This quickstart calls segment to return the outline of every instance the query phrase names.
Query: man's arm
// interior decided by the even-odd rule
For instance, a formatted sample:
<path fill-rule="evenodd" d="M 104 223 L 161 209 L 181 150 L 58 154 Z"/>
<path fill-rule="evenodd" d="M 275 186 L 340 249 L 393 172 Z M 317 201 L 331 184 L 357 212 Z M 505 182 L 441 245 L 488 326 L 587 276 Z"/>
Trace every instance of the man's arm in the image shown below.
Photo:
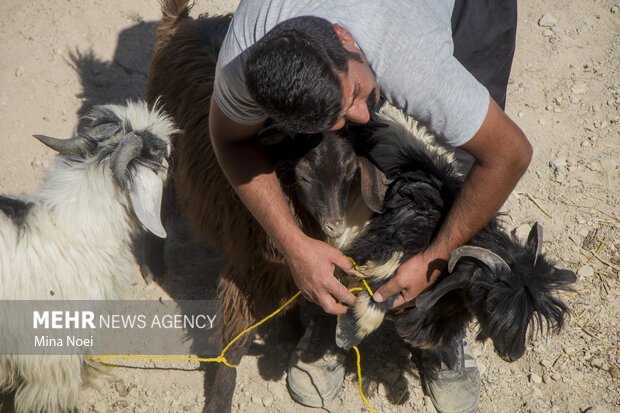
<path fill-rule="evenodd" d="M 450 253 L 470 240 L 498 211 L 527 169 L 532 156 L 532 148 L 522 131 L 501 109 L 492 99 L 483 124 L 473 138 L 461 147 L 477 159 L 465 181 L 463 187 L 434 240 L 426 250 L 402 264 L 394 278 L 377 290 L 373 298 L 379 302 L 400 292 L 394 303 L 394 307 L 409 303 L 424 290 L 435 281 L 447 263 Z"/>
<path fill-rule="evenodd" d="M 209 118 L 210 134 L 215 153 L 224 173 L 247 207 L 262 226 L 285 258 L 292 272 L 294 280 L 306 298 L 322 306 L 325 311 L 335 314 L 344 314 L 348 308 L 335 300 L 351 305 L 356 298 L 332 275 L 336 266 L 349 273 L 352 269 L 352 263 L 338 250 L 322 242 L 306 236 L 297 225 L 290 209 L 287 204 L 272 165 L 261 146 L 253 138 L 263 125 L 241 125 L 227 118 L 212 97 Z"/>

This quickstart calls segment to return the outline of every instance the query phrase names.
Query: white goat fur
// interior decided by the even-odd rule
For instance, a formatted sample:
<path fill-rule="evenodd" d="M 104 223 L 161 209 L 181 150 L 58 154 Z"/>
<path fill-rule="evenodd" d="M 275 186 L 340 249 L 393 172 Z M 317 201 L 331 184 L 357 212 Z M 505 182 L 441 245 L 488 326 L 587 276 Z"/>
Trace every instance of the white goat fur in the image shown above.
<path fill-rule="evenodd" d="M 95 153 L 77 162 L 64 155 L 57 156 L 38 193 L 32 196 L 13 197 L 33 204 L 22 225 L 18 225 L 0 211 L 0 300 L 101 300 L 122 298 L 135 272 L 135 260 L 132 254 L 132 242 L 140 230 L 140 224 L 133 212 L 129 195 L 114 181 L 109 154 L 102 159 Z M 0 391 L 16 390 L 15 405 L 17 412 L 67 412 L 75 408 L 80 388 L 98 378 L 102 369 L 82 355 L 53 356 L 49 355 L 12 355 L 0 357 Z M 110 105 L 103 107 L 112 112 L 121 120 L 122 130 L 105 141 L 105 146 L 115 146 L 129 131 L 147 131 L 166 142 L 166 153 L 170 155 L 170 135 L 176 132 L 170 118 L 157 110 L 149 110 L 143 101 L 124 106 Z M 162 171 L 157 172 L 163 183 L 167 174 L 167 163 L 164 159 Z M 0 331 L 0 337 L 10 337 L 19 333 L 15 331 Z M 4 319 L 15 314 L 0 314 Z"/>

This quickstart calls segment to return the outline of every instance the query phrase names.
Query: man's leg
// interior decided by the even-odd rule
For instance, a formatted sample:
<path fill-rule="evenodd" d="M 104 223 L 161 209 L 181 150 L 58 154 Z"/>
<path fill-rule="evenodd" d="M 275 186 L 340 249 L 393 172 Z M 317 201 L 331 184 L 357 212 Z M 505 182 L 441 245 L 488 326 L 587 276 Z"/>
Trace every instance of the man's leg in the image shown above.
<path fill-rule="evenodd" d="M 302 323 L 307 324 L 305 332 L 291 356 L 287 378 L 287 383 L 291 397 L 296 401 L 304 405 L 312 407 L 322 407 L 337 396 L 341 388 L 344 379 L 346 351 L 338 348 L 335 342 L 336 316 L 325 313 L 322 308 L 305 300 L 301 304 Z"/>
<path fill-rule="evenodd" d="M 435 407 L 439 413 L 474 413 L 477 409 L 480 391 L 480 374 L 470 348 L 464 339 L 465 331 L 462 336 L 453 341 L 447 348 L 426 350 L 412 348 L 412 354 L 419 367 L 424 391 L 431 399 Z"/>
<path fill-rule="evenodd" d="M 454 55 L 473 76 L 488 89 L 491 96 L 501 108 L 505 108 L 507 86 L 510 74 L 515 47 L 517 20 L 517 0 L 456 0 L 452 17 L 452 27 L 454 47 Z"/>
<path fill-rule="evenodd" d="M 452 27 L 454 47 L 454 55 L 469 72 L 488 89 L 491 96 L 501 108 L 505 109 L 507 87 L 515 49 L 515 45 L 517 21 L 517 0 L 456 0 L 452 16 Z M 468 173 L 474 161 L 473 157 L 464 151 L 457 149 L 456 154 L 457 160 L 463 172 Z"/>

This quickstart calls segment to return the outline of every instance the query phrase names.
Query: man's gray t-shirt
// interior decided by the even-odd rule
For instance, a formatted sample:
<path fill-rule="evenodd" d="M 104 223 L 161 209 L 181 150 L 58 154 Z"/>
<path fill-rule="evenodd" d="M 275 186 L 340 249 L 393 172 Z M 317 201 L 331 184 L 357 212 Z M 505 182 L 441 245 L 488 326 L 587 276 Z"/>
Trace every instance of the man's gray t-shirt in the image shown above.
<path fill-rule="evenodd" d="M 488 110 L 489 96 L 487 91 L 453 56 L 451 16 L 455 0 L 242 0 L 235 14 L 219 54 L 213 95 L 220 109 L 231 119 L 241 124 L 258 124 L 268 117 L 256 104 L 245 87 L 243 72 L 243 65 L 249 48 L 276 24 L 293 17 L 308 15 L 321 17 L 332 23 L 338 23 L 350 32 L 374 71 L 381 94 L 390 102 L 418 120 L 424 122 L 450 145 L 459 146 L 471 139 L 481 126 Z"/>

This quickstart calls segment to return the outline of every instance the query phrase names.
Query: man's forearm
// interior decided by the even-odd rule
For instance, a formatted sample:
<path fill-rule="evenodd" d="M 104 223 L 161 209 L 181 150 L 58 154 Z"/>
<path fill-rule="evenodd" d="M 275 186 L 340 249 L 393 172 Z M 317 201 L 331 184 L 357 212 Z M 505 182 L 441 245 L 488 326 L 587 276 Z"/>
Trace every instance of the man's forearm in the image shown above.
<path fill-rule="evenodd" d="M 426 255 L 447 259 L 451 251 L 466 243 L 484 227 L 500 209 L 528 167 L 532 154 L 531 146 L 519 128 L 492 104 L 487 134 L 491 134 L 492 140 L 487 136 L 474 137 L 474 142 L 466 144 L 463 148 L 473 153 L 477 160 L 469 173 L 459 194 L 432 244 L 427 248 Z M 504 122 L 492 122 L 497 118 L 503 118 Z M 485 144 L 491 146 L 484 148 Z M 439 275 L 437 270 L 434 275 Z"/>
<path fill-rule="evenodd" d="M 219 150 L 218 157 L 226 175 L 246 206 L 258 221 L 275 243 L 277 248 L 283 253 L 296 243 L 298 237 L 302 235 L 282 192 L 280 184 L 271 164 L 260 147 L 256 148 L 256 144 L 252 142 L 241 142 Z M 234 162 L 229 158 L 234 154 Z"/>
<path fill-rule="evenodd" d="M 438 260 L 447 260 L 451 252 L 455 249 L 466 243 L 478 233 L 493 217 L 498 211 L 516 185 L 525 170 L 497 171 L 479 164 L 474 164 L 466 180 L 464 185 L 442 225 L 437 235 L 425 252 L 429 257 L 433 257 Z M 439 275 L 440 271 L 435 271 L 429 275 L 429 280 L 434 280 Z"/>
<path fill-rule="evenodd" d="M 225 124 L 219 127 L 226 120 L 219 109 L 212 105 L 210 122 L 212 126 L 210 131 L 213 147 L 219 163 L 228 180 L 237 192 L 248 209 L 254 216 L 274 242 L 279 250 L 284 253 L 287 248 L 291 248 L 303 234 L 298 227 L 282 192 L 281 187 L 273 168 L 261 145 L 251 138 L 256 132 L 258 128 L 244 127 L 239 125 L 231 131 L 230 126 Z"/>
<path fill-rule="evenodd" d="M 374 299 L 379 302 L 400 292 L 394 302 L 395 307 L 411 303 L 414 298 L 433 283 L 445 267 L 451 252 L 469 241 L 497 212 L 514 188 L 529 164 L 532 154 L 532 149 L 524 134 L 504 113 L 492 100 L 485 121 L 476 135 L 461 147 L 476 158 L 476 162 L 472 168 L 463 186 L 432 243 L 421 253 L 413 257 L 401 265 L 394 278 L 375 291 Z"/>

